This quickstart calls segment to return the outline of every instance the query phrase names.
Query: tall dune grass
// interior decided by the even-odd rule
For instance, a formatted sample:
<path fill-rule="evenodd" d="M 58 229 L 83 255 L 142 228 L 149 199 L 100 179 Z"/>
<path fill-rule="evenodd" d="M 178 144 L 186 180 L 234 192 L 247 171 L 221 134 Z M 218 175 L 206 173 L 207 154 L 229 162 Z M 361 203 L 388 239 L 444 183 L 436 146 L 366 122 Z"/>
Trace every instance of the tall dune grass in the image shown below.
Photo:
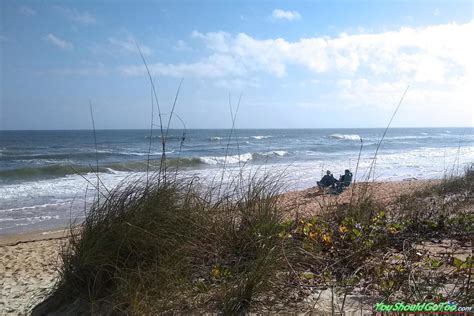
<path fill-rule="evenodd" d="M 145 181 L 125 183 L 113 190 L 105 199 L 97 200 L 90 209 L 84 222 L 72 229 L 80 234 L 72 234 L 62 253 L 61 279 L 51 300 L 58 304 L 69 304 L 78 300 L 92 310 L 104 310 L 143 313 L 181 309 L 186 306 L 197 308 L 204 306 L 213 309 L 235 313 L 247 310 L 254 297 L 269 285 L 270 277 L 277 268 L 282 269 L 283 263 L 278 246 L 281 214 L 277 207 L 279 183 L 267 177 L 249 182 L 246 188 L 226 188 L 227 193 L 218 198 L 214 189 L 202 189 L 194 179 L 166 180 L 162 178 L 151 178 L 147 186 Z"/>

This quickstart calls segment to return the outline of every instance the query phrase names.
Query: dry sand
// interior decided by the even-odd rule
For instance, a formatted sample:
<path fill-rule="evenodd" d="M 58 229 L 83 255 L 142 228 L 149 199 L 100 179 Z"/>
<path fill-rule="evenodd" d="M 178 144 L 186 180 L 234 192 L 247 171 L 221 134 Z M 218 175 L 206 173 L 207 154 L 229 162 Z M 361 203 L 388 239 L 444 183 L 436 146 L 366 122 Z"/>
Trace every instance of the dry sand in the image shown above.
<path fill-rule="evenodd" d="M 28 314 L 31 309 L 44 298 L 57 280 L 58 274 L 56 270 L 61 243 L 65 241 L 64 237 L 64 231 L 57 231 L 55 232 L 42 232 L 18 235 L 0 236 L 0 251 L 1 255 L 0 274 L 0 315 L 23 315 Z"/>
<path fill-rule="evenodd" d="M 286 193 L 281 201 L 285 209 L 290 209 L 295 210 L 289 216 L 304 217 L 314 215 L 319 213 L 328 206 L 337 204 L 341 205 L 350 203 L 352 194 L 354 190 L 353 201 L 356 201 L 361 192 L 365 190 L 365 195 L 370 195 L 374 198 L 376 202 L 386 205 L 401 195 L 410 193 L 428 186 L 439 182 L 439 180 L 431 180 L 427 181 L 417 180 L 403 181 L 359 183 L 349 187 L 340 195 L 327 194 L 315 187 L 310 188 L 300 191 Z"/>
<path fill-rule="evenodd" d="M 22 314 L 28 314 L 32 307 L 42 300 L 57 280 L 58 274 L 56 270 L 60 245 L 65 242 L 63 231 L 22 235 L 0 236 L 0 250 L 1 254 L 0 275 L 1 282 L 0 303 L 0 315 L 9 314 L 15 315 Z M 297 216 L 301 217 L 316 214 L 326 205 L 337 203 L 349 203 L 351 194 L 351 187 L 340 195 L 320 194 L 316 188 L 311 188 L 301 191 L 285 193 L 282 201 L 285 205 L 293 207 Z M 368 190 L 379 202 L 386 203 L 404 193 L 408 193 L 427 185 L 431 181 L 402 181 L 398 182 L 379 182 L 371 183 Z M 359 184 L 354 187 L 356 193 L 362 188 Z"/>

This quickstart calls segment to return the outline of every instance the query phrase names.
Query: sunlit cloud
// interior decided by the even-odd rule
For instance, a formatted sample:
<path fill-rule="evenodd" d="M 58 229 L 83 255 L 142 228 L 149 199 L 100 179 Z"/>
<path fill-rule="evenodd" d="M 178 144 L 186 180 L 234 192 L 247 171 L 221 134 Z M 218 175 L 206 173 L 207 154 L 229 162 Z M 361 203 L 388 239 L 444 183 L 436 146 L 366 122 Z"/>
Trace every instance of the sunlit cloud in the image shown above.
<path fill-rule="evenodd" d="M 301 14 L 296 11 L 287 11 L 279 9 L 274 9 L 276 10 L 273 10 L 271 17 L 274 20 L 283 20 L 290 21 L 297 20 L 301 19 Z"/>
<path fill-rule="evenodd" d="M 172 64 L 156 63 L 154 69 L 158 72 L 172 76 L 181 76 L 183 71 L 196 76 L 211 77 L 220 77 L 242 75 L 261 72 L 280 77 L 286 76 L 290 65 L 296 65 L 316 74 L 329 73 L 340 76 L 353 76 L 357 75 L 386 76 L 420 82 L 431 82 L 440 83 L 472 73 L 474 64 L 471 57 L 474 53 L 473 45 L 468 43 L 468 39 L 474 32 L 474 21 L 464 24 L 451 23 L 420 28 L 411 28 L 405 27 L 398 30 L 380 33 L 341 34 L 335 37 L 320 37 L 304 38 L 291 42 L 282 38 L 270 39 L 257 39 L 244 33 L 234 35 L 224 32 L 201 33 L 197 31 L 192 32 L 191 37 L 198 40 L 209 50 L 208 56 L 198 61 L 187 63 Z M 124 66 L 123 70 L 131 75 L 140 73 L 138 66 Z"/>
<path fill-rule="evenodd" d="M 451 23 L 424 27 L 403 27 L 397 30 L 375 33 L 340 34 L 333 37 L 312 37 L 291 41 L 281 38 L 257 39 L 245 33 L 231 34 L 223 31 L 204 33 L 193 31 L 190 37 L 206 47 L 207 56 L 192 62 L 168 63 L 161 62 L 151 63 L 149 68 L 153 75 L 173 77 L 189 77 L 214 79 L 217 84 L 223 87 L 229 87 L 236 83 L 241 86 L 245 83 L 247 78 L 258 78 L 265 75 L 269 75 L 281 80 L 292 75 L 292 70 L 296 67 L 307 72 L 307 76 L 312 76 L 314 81 L 320 82 L 321 75 L 334 83 L 334 88 L 325 98 L 328 102 L 342 104 L 346 107 L 374 107 L 393 106 L 407 85 L 411 86 L 406 101 L 410 106 L 427 111 L 433 106 L 444 107 L 448 104 L 459 113 L 469 115 L 470 101 L 474 99 L 474 92 L 470 87 L 474 86 L 474 45 L 468 40 L 474 33 L 474 20 L 464 24 Z M 133 76 L 146 74 L 143 65 L 126 65 L 118 68 L 122 74 Z M 322 104 L 318 100 L 313 104 Z"/>
<path fill-rule="evenodd" d="M 192 49 L 182 40 L 178 40 L 174 46 L 174 49 L 178 51 L 184 51 Z"/>

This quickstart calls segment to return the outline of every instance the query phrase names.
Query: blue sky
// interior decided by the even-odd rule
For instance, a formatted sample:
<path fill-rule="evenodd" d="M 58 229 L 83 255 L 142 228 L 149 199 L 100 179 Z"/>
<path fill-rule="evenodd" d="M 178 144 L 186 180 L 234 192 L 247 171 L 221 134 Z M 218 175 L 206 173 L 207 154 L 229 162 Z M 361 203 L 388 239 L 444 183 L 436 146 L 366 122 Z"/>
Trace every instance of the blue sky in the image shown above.
<path fill-rule="evenodd" d="M 236 122 L 237 128 L 293 128 L 378 127 L 385 126 L 406 87 L 411 86 L 392 126 L 474 126 L 474 72 L 474 1 L 340 1 L 28 1 L 2 1 L 0 38 L 1 82 L 0 129 L 87 129 L 91 127 L 88 101 L 92 102 L 97 128 L 148 128 L 150 123 L 150 85 L 133 40 L 139 43 L 152 72 L 164 118 L 170 110 L 179 81 L 184 78 L 176 109 L 189 128 L 230 128 L 229 95 L 234 108 L 241 93 L 242 99 Z M 181 127 L 177 120 L 172 127 Z"/>

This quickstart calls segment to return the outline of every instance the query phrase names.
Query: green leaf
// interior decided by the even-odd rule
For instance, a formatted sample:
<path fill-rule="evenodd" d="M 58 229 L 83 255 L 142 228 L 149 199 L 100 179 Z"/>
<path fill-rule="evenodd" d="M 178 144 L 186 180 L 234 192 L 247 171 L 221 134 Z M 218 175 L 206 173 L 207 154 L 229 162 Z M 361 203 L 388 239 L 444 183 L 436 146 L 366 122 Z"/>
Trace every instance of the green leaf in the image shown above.
<path fill-rule="evenodd" d="M 439 268 L 442 264 L 443 263 L 439 260 L 435 259 L 430 259 L 430 265 L 431 269 L 435 269 Z"/>
<path fill-rule="evenodd" d="M 309 280 L 314 279 L 315 276 L 314 273 L 310 272 L 303 272 L 301 275 L 302 278 Z"/>
<path fill-rule="evenodd" d="M 462 268 L 461 267 L 463 263 L 464 262 L 460 259 L 456 257 L 453 257 L 453 265 L 458 268 Z"/>

